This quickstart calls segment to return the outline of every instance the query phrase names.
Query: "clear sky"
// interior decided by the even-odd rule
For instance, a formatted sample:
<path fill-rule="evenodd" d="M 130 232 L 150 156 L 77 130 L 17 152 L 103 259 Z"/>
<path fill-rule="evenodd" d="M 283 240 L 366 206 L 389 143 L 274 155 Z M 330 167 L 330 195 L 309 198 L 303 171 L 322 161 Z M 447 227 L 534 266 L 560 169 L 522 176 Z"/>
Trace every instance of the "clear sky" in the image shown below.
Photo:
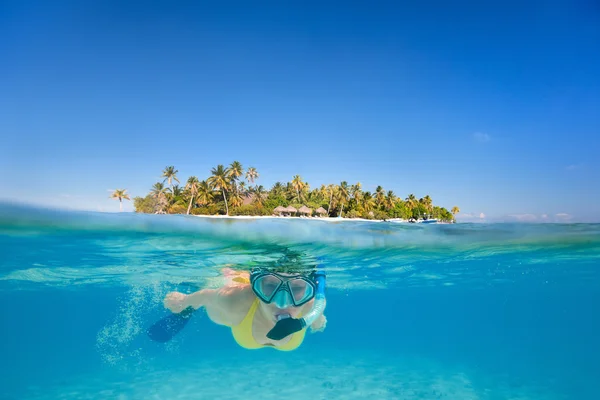
<path fill-rule="evenodd" d="M 214 166 L 237 160 L 260 171 L 259 183 L 269 188 L 275 181 L 288 181 L 298 173 L 315 188 L 324 183 L 361 182 L 366 191 L 380 185 L 402 197 L 431 195 L 436 205 L 460 207 L 462 221 L 484 219 L 600 221 L 600 7 L 592 0 L 515 2 L 436 1 L 424 2 L 291 2 L 25 1 L 0 1 L 0 198 L 87 210 L 118 211 L 118 202 L 109 199 L 109 189 L 126 188 L 134 196 L 146 194 L 168 164 L 176 167 L 183 183 L 191 174 L 205 180 Z"/>

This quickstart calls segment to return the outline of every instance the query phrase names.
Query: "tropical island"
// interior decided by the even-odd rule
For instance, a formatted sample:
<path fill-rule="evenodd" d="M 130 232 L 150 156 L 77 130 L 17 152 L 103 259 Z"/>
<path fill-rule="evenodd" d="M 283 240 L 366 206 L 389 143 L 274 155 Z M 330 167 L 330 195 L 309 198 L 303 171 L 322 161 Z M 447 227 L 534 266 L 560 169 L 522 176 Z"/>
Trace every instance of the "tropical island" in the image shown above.
<path fill-rule="evenodd" d="M 374 192 L 363 191 L 360 183 L 350 184 L 344 180 L 339 184 L 322 185 L 314 189 L 298 175 L 294 176 L 290 182 L 277 182 L 268 190 L 261 185 L 255 184 L 259 177 L 257 170 L 251 166 L 244 171 L 241 162 L 235 161 L 227 167 L 219 165 L 211 170 L 211 175 L 206 179 L 201 181 L 195 176 L 190 176 L 182 188 L 178 175 L 179 171 L 173 166 L 166 166 L 162 175 L 163 181 L 155 183 L 145 197 L 137 197 L 133 199 L 136 213 L 244 216 L 282 216 L 362 218 L 372 220 L 391 220 L 398 219 L 415 221 L 433 219 L 444 222 L 455 222 L 454 216 L 460 211 L 455 205 L 449 212 L 445 207 L 435 206 L 429 195 L 417 199 L 412 193 L 403 200 L 390 190 L 386 191 L 379 185 Z M 122 201 L 131 199 L 126 189 L 116 189 L 111 197 L 120 201 L 122 211 Z"/>

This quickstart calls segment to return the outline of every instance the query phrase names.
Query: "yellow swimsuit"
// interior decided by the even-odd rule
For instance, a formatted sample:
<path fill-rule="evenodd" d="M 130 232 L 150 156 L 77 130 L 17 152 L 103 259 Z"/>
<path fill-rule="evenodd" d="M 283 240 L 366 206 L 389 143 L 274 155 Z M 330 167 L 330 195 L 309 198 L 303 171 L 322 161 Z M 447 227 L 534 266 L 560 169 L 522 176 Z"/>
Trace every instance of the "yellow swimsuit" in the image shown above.
<path fill-rule="evenodd" d="M 247 314 L 241 323 L 231 328 L 233 336 L 237 343 L 241 346 L 247 349 L 255 349 L 267 347 L 271 347 L 283 351 L 288 351 L 295 350 L 303 341 L 306 332 L 306 328 L 293 334 L 288 342 L 280 346 L 271 346 L 258 343 L 254 338 L 252 332 L 253 319 L 260 300 L 257 297 L 252 304 Z"/>

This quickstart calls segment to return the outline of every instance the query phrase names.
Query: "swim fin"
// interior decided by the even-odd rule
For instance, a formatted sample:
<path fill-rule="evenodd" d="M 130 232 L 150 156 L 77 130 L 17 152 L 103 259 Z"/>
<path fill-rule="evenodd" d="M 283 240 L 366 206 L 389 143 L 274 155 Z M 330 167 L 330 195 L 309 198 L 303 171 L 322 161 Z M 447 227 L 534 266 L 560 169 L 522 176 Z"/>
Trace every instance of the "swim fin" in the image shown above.
<path fill-rule="evenodd" d="M 161 319 L 152 325 L 147 331 L 149 338 L 157 342 L 164 343 L 169 341 L 183 329 L 189 321 L 191 317 L 196 310 L 192 307 L 188 307 L 180 313 L 176 314 L 171 314 Z"/>

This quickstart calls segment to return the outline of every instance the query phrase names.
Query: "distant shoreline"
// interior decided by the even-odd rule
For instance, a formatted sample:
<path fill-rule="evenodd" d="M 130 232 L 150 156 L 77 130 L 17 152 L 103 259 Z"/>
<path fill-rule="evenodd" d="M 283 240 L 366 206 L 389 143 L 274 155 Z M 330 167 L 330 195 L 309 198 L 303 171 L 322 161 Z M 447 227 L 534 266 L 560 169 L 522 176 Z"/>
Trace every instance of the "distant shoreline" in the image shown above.
<path fill-rule="evenodd" d="M 212 169 L 208 178 L 201 180 L 194 176 L 189 176 L 185 184 L 180 186 L 179 171 L 172 165 L 165 168 L 161 177 L 162 181 L 156 182 L 144 197 L 137 196 L 133 198 L 135 211 L 143 213 L 189 214 L 212 218 L 240 217 L 237 219 L 275 218 L 297 217 L 331 222 L 338 221 L 373 221 L 405 223 L 416 223 L 455 222 L 455 215 L 461 211 L 456 205 L 450 210 L 433 204 L 432 198 L 428 195 L 419 198 L 411 193 L 405 198 L 399 197 L 391 190 L 386 190 L 380 185 L 375 187 L 374 191 L 364 190 L 360 182 L 353 184 L 343 181 L 338 184 L 322 184 L 318 187 L 312 187 L 297 174 L 288 182 L 276 181 L 270 189 L 254 183 L 260 177 L 255 167 L 248 167 L 245 171 L 240 161 L 234 161 L 227 167 L 221 164 Z M 111 197 L 118 200 L 122 210 L 122 200 L 132 200 L 126 189 L 116 189 Z"/>
<path fill-rule="evenodd" d="M 377 219 L 354 218 L 338 217 L 306 217 L 284 216 L 277 216 L 273 215 L 269 216 L 239 216 L 217 215 L 191 215 L 195 217 L 213 219 L 246 219 L 250 220 L 257 219 L 277 219 L 313 220 L 331 222 L 345 222 L 349 221 L 362 222 L 387 222 L 408 224 L 412 224 L 407 220 L 396 218 L 383 220 Z M 451 224 L 448 222 L 444 222 L 438 221 L 434 224 Z M 423 222 L 417 222 L 414 224 L 420 224 Z"/>
<path fill-rule="evenodd" d="M 343 218 L 333 217 L 306 217 L 284 216 L 239 216 L 217 215 L 192 215 L 195 217 L 215 219 L 223 218 L 224 219 L 285 219 L 308 220 L 315 220 L 331 222 L 348 221 L 355 221 L 378 222 L 384 222 L 384 220 L 369 219 L 359 218 L 349 218 L 341 217 Z"/>

